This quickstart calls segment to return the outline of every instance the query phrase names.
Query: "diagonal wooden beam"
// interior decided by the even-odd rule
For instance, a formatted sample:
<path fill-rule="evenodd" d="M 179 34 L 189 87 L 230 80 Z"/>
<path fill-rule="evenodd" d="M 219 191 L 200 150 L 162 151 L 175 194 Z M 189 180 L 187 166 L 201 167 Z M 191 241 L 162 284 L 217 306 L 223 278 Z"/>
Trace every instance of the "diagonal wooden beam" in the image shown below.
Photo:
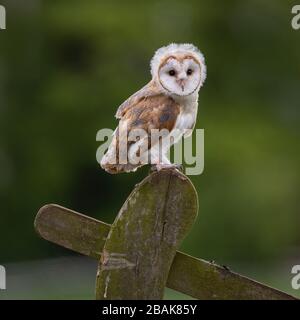
<path fill-rule="evenodd" d="M 167 287 L 189 295 L 197 299 L 209 300 L 216 299 L 261 300 L 298 300 L 297 298 L 225 269 L 222 267 L 177 251 L 176 255 L 170 270 L 167 283 Z M 36 230 L 41 237 L 49 241 L 79 253 L 99 260 L 108 234 L 110 230 L 110 225 L 55 204 L 51 204 L 43 207 L 39 210 L 35 220 L 35 226 Z"/>

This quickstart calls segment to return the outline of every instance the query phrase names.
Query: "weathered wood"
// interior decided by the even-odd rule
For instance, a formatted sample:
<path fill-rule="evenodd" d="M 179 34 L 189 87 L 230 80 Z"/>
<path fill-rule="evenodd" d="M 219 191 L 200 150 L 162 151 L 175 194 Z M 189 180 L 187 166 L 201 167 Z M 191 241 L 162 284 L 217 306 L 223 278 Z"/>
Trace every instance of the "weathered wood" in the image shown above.
<path fill-rule="evenodd" d="M 208 262 L 204 260 L 193 257 L 180 252 L 177 252 L 170 271 L 167 286 L 170 288 L 186 294 L 200 300 L 298 300 L 297 298 L 278 290 L 255 281 L 246 277 L 242 276 L 216 264 Z"/>
<path fill-rule="evenodd" d="M 96 298 L 114 300 L 124 299 L 129 300 L 133 299 L 137 300 L 162 299 L 172 261 L 180 244 L 195 220 L 198 209 L 197 194 L 193 186 L 186 176 L 176 170 L 165 170 L 153 173 L 142 181 L 134 190 L 124 204 L 112 226 L 104 246 L 103 254 L 99 266 L 96 284 Z"/>
<path fill-rule="evenodd" d="M 176 255 L 170 270 L 167 283 L 168 287 L 191 296 L 197 299 L 209 300 L 210 299 L 262 299 L 297 300 L 297 298 L 275 289 L 269 287 L 225 269 L 215 264 L 210 263 L 201 259 L 195 258 L 177 251 Z M 42 207 L 37 215 L 35 222 L 36 229 L 40 236 L 45 239 L 66 248 L 93 258 L 100 259 L 101 254 L 105 241 L 110 229 L 110 225 L 57 205 L 52 204 Z"/>
<path fill-rule="evenodd" d="M 104 246 L 105 241 L 110 229 L 110 225 L 99 221 L 90 217 L 81 214 L 69 209 L 64 208 L 58 205 L 52 204 L 43 206 L 39 211 L 34 222 L 36 231 L 41 237 L 51 242 L 58 244 L 63 247 L 90 257 L 99 259 Z"/>

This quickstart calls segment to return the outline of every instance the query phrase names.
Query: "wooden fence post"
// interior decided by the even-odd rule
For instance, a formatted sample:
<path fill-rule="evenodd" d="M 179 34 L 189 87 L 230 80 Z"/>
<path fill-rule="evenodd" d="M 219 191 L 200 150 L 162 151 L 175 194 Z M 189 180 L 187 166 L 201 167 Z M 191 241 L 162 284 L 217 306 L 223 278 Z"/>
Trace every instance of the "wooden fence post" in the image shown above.
<path fill-rule="evenodd" d="M 138 185 L 129 197 L 121 209 L 109 232 L 100 261 L 96 284 L 96 299 L 162 299 L 170 268 L 179 245 L 191 227 L 196 217 L 198 209 L 197 193 L 188 178 L 176 170 L 164 170 L 159 173 L 153 173 Z"/>
<path fill-rule="evenodd" d="M 136 187 L 123 206 L 113 225 L 105 223 L 55 204 L 46 205 L 39 210 L 35 220 L 35 229 L 42 238 L 89 257 L 100 260 L 97 276 L 96 287 L 96 293 L 97 299 L 162 299 L 164 286 L 168 287 L 191 296 L 197 299 L 211 300 L 215 299 L 264 300 L 299 300 L 290 295 L 235 273 L 214 263 L 193 257 L 175 250 L 190 228 L 197 214 L 198 203 L 196 191 L 185 175 L 173 170 L 163 170 L 148 177 Z"/>

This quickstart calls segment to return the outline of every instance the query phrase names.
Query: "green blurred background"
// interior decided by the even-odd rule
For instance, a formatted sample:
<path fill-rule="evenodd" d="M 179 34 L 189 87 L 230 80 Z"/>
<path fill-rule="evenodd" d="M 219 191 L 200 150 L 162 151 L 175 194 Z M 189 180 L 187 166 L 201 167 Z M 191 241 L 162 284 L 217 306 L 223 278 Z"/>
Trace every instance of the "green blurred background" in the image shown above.
<path fill-rule="evenodd" d="M 117 124 L 114 115 L 118 105 L 150 79 L 149 62 L 156 49 L 171 42 L 192 42 L 205 53 L 209 76 L 200 94 L 200 107 L 196 128 L 205 128 L 205 170 L 202 175 L 191 177 L 200 197 L 200 213 L 196 223 L 181 249 L 189 254 L 229 266 L 233 269 L 299 296 L 300 292 L 290 289 L 292 264 L 300 264 L 300 216 L 299 207 L 300 167 L 299 130 L 300 110 L 300 32 L 291 28 L 291 9 L 296 1 L 278 0 L 185 1 L 181 0 L 143 2 L 139 1 L 61 0 L 0 1 L 7 9 L 7 30 L 0 32 L 0 264 L 8 265 L 17 274 L 33 261 L 60 261 L 60 268 L 64 271 L 64 255 L 71 259 L 72 253 L 38 238 L 33 228 L 34 218 L 39 208 L 47 203 L 56 203 L 111 223 L 122 204 L 136 183 L 148 174 L 148 167 L 134 173 L 112 176 L 100 169 L 95 156 L 99 144 L 96 140 L 96 132 L 102 128 L 114 128 Z M 92 281 L 95 274 L 90 275 L 91 286 L 72 289 L 72 283 L 83 280 L 88 269 L 83 268 L 77 272 L 83 279 L 75 278 L 65 292 L 39 293 L 32 295 L 34 285 L 28 280 L 27 289 L 21 296 L 17 283 L 8 293 L 12 297 L 72 297 L 93 297 Z M 17 278 L 6 267 L 12 282 Z M 27 267 L 29 274 L 38 268 Z M 175 294 L 169 292 L 167 297 L 172 298 Z"/>

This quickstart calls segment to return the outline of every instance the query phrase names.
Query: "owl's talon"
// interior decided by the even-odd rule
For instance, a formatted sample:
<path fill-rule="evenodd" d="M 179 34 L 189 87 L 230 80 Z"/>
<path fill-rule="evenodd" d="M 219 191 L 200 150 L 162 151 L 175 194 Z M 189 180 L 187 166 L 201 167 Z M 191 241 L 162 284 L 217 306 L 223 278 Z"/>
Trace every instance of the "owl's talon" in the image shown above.
<path fill-rule="evenodd" d="M 176 164 L 175 167 L 177 169 L 182 172 L 183 172 L 184 169 L 182 164 Z"/>
<path fill-rule="evenodd" d="M 176 169 L 182 172 L 183 171 L 183 167 L 180 163 L 180 165 L 176 164 L 164 164 L 158 163 L 160 164 L 152 165 L 150 171 L 151 172 L 156 172 L 156 171 L 158 172 L 165 169 Z"/>

